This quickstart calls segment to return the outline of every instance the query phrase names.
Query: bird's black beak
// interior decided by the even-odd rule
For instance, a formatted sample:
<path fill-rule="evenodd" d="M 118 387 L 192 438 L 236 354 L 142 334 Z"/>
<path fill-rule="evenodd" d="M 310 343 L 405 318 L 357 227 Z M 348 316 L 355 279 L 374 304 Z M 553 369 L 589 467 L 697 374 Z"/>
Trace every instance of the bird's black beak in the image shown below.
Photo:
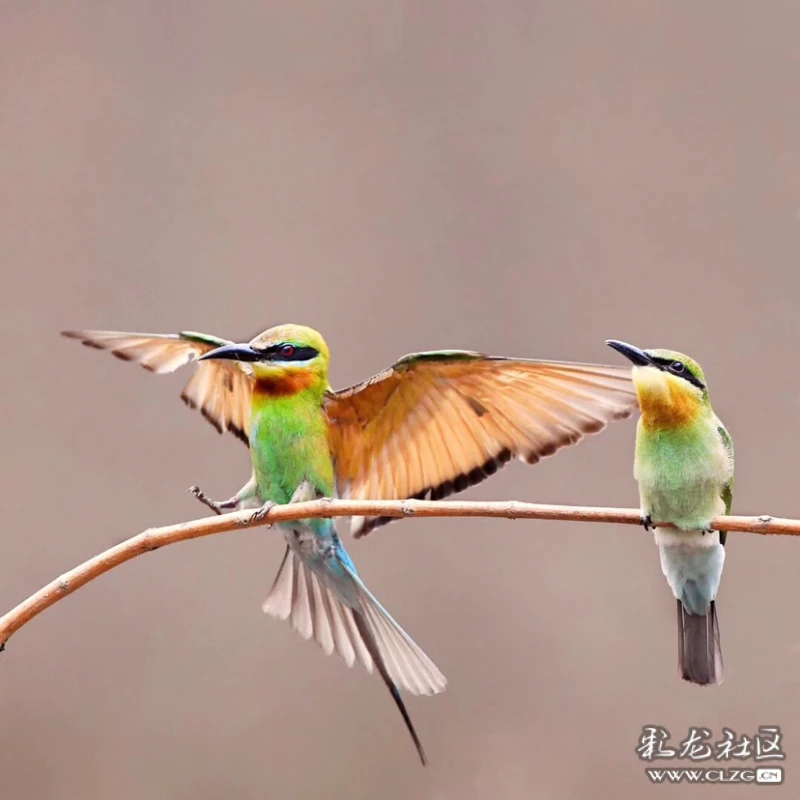
<path fill-rule="evenodd" d="M 230 344 L 215 349 L 205 354 L 196 360 L 215 359 L 221 359 L 236 360 L 244 362 L 254 362 L 262 360 L 265 356 L 246 344 Z"/>
<path fill-rule="evenodd" d="M 626 357 L 636 366 L 654 366 L 653 360 L 642 350 L 634 346 L 618 340 L 608 339 L 605 343 Z"/>

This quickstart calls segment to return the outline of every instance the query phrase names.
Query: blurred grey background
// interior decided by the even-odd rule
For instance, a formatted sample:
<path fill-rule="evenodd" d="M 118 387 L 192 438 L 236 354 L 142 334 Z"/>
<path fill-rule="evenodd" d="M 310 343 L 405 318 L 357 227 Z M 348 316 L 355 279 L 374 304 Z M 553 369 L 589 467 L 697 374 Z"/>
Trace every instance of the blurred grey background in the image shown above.
<path fill-rule="evenodd" d="M 176 397 L 188 374 L 159 378 L 58 337 L 61 328 L 92 327 L 168 332 L 189 328 L 241 339 L 284 320 L 309 324 L 323 331 L 333 351 L 332 383 L 347 386 L 414 350 L 453 347 L 501 354 L 621 363 L 602 343 L 607 336 L 687 351 L 705 366 L 716 408 L 738 448 L 735 511 L 800 516 L 796 451 L 800 390 L 797 323 L 800 282 L 800 3 L 721 0 L 697 2 L 199 2 L 31 2 L 5 2 L 0 10 L 0 231 L 4 357 L 0 610 L 5 611 L 58 574 L 143 528 L 202 516 L 203 510 L 184 490 L 195 482 L 219 498 L 234 492 L 250 474 L 247 450 L 185 409 Z M 732 534 L 719 606 L 728 677 L 720 688 L 702 690 L 677 680 L 674 606 L 651 537 L 632 528 L 524 522 L 419 520 L 393 524 L 348 547 L 370 586 L 450 677 L 444 696 L 407 700 L 432 764 L 422 769 L 381 682 L 323 653 L 259 610 L 284 547 L 273 530 L 233 533 L 164 549 L 123 566 L 50 609 L 14 637 L 0 660 L 0 796 L 3 800 L 281 798 L 408 799 L 658 797 L 750 798 L 754 787 L 651 787 L 635 751 L 643 724 L 664 725 L 680 740 L 692 725 L 753 735 L 759 725 L 783 725 L 787 783 L 774 794 L 796 797 L 800 786 L 800 542 Z M 627 421 L 532 469 L 514 463 L 468 497 L 633 506 L 633 422 Z"/>

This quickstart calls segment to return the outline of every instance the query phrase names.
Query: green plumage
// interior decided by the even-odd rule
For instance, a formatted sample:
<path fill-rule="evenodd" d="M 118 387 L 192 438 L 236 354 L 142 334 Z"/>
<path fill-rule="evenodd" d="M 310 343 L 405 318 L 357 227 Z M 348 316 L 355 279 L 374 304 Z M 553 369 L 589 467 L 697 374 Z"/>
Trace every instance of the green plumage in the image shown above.
<path fill-rule="evenodd" d="M 333 465 L 329 449 L 327 423 L 321 405 L 320 392 L 305 391 L 280 397 L 254 397 L 251 416 L 250 445 L 255 477 L 261 499 L 281 504 L 289 502 L 296 488 L 306 479 L 321 494 L 327 497 L 333 496 L 335 483 Z"/>
<path fill-rule="evenodd" d="M 733 446 L 731 438 L 709 405 L 694 422 L 675 429 L 648 430 L 640 418 L 637 433 L 634 473 L 639 484 L 642 507 L 654 520 L 670 522 L 683 530 L 697 530 L 706 528 L 713 517 L 729 511 L 732 499 L 733 475 Z"/>

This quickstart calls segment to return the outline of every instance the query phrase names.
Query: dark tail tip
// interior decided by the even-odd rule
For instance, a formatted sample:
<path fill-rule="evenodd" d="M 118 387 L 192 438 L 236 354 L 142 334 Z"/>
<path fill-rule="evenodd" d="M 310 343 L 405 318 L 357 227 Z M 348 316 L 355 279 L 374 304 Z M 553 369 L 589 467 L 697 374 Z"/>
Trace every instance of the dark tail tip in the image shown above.
<path fill-rule="evenodd" d="M 423 748 L 399 691 L 391 678 L 372 634 L 361 613 L 356 612 L 353 616 L 357 628 L 369 652 L 382 679 L 389 690 L 401 714 L 418 753 L 420 759 L 423 766 L 427 766 L 428 762 Z"/>
<path fill-rule="evenodd" d="M 705 616 L 688 613 L 679 599 L 677 603 L 678 634 L 679 674 L 682 679 L 698 685 L 709 685 L 720 684 L 724 677 L 724 670 L 721 649 L 719 627 L 715 603 L 711 602 L 709 614 Z"/>
<path fill-rule="evenodd" d="M 428 765 L 427 758 L 423 747 L 414 727 L 398 689 L 393 683 L 389 687 L 394 700 L 402 716 L 416 748 L 421 762 L 424 767 Z"/>

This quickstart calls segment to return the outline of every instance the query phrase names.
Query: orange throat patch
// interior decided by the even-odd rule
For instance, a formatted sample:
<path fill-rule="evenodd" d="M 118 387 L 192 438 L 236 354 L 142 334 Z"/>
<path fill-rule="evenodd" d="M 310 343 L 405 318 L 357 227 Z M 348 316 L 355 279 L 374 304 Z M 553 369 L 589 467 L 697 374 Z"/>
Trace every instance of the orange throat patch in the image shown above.
<path fill-rule="evenodd" d="M 632 376 L 641 409 L 643 426 L 650 430 L 663 430 L 680 428 L 696 419 L 702 409 L 702 394 L 684 380 L 651 367 L 635 367 Z"/>
<path fill-rule="evenodd" d="M 297 394 L 313 387 L 319 379 L 312 371 L 287 371 L 271 376 L 257 376 L 255 382 L 253 391 L 255 396 L 272 397 L 282 397 Z"/>

